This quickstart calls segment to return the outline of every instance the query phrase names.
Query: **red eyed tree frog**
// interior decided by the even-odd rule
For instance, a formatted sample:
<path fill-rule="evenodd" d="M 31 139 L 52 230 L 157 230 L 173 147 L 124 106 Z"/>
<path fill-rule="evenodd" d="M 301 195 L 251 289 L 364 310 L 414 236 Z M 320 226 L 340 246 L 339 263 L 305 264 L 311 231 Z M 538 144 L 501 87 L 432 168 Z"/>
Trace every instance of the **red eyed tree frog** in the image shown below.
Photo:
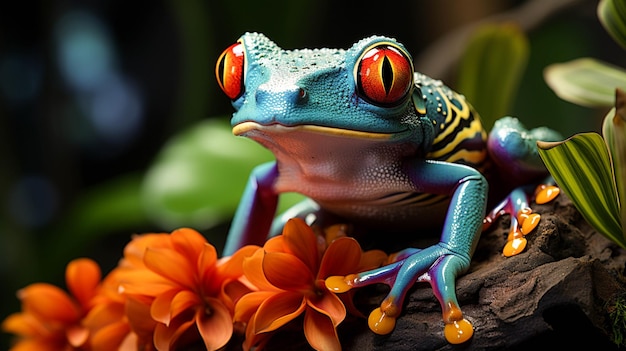
<path fill-rule="evenodd" d="M 412 235 L 419 235 L 422 228 L 438 224 L 442 231 L 438 244 L 422 249 L 410 248 L 395 254 L 393 262 L 379 269 L 343 277 L 330 277 L 326 282 L 329 289 L 339 292 L 374 283 L 385 283 L 391 286 L 389 294 L 369 318 L 370 328 L 380 334 L 391 333 L 407 292 L 416 281 L 429 282 L 442 307 L 446 338 L 454 344 L 471 338 L 473 328 L 460 311 L 455 290 L 455 278 L 467 270 L 481 232 L 500 214 L 512 214 L 512 233 L 519 233 L 522 220 L 532 215 L 527 210 L 532 191 L 517 186 L 544 179 L 548 175 L 536 151 L 536 140 L 563 140 L 559 134 L 547 128 L 527 130 L 515 118 L 505 117 L 497 121 L 488 137 L 476 112 L 463 96 L 451 90 L 441 82 L 414 71 L 411 55 L 403 45 L 391 38 L 375 36 L 361 40 L 348 49 L 314 49 L 284 50 L 260 33 L 246 33 L 220 56 L 216 68 L 218 83 L 236 110 L 231 120 L 234 134 L 251 138 L 272 151 L 277 160 L 254 168 L 232 223 L 223 254 L 228 256 L 246 244 L 262 245 L 274 228 L 280 228 L 289 217 L 328 213 L 385 233 L 385 228 L 402 228 Z M 310 199 L 275 219 L 278 197 L 283 192 L 299 192 Z M 487 214 L 488 180 L 506 189 L 503 201 Z M 520 242 L 512 241 L 510 250 L 515 251 Z"/>

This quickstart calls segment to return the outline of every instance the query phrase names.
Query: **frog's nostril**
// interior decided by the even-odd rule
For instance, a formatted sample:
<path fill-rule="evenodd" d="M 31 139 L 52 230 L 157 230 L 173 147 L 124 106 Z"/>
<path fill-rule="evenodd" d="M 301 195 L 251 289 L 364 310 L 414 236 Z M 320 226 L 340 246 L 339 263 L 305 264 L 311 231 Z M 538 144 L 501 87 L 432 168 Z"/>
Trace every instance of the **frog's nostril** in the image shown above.
<path fill-rule="evenodd" d="M 305 103 L 308 99 L 308 93 L 303 88 L 299 88 L 298 91 L 298 93 L 296 103 L 301 104 Z"/>

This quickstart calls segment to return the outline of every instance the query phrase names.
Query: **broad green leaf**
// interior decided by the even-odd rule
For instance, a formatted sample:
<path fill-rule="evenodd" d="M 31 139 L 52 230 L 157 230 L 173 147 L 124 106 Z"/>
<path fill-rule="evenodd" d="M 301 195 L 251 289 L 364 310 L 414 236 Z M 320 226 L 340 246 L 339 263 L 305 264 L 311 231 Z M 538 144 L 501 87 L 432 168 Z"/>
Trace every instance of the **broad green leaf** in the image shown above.
<path fill-rule="evenodd" d="M 616 88 L 626 89 L 626 70 L 592 58 L 581 58 L 564 63 L 560 63 L 549 65 L 544 71 L 544 79 L 553 91 L 562 99 L 579 105 L 591 107 L 608 107 L 613 105 Z"/>
<path fill-rule="evenodd" d="M 619 211 L 614 184 L 610 158 L 603 138 L 598 133 L 582 133 L 574 136 L 566 141 L 554 143 L 548 142 L 538 142 L 539 153 L 547 168 L 558 184 L 571 199 L 574 204 L 588 222 L 597 230 L 626 249 L 626 240 L 622 235 L 622 231 L 619 219 Z"/>
<path fill-rule="evenodd" d="M 456 87 L 458 91 L 462 92 L 475 108 L 479 111 L 484 124 L 488 130 L 492 127 L 495 120 L 510 113 L 511 106 L 524 70 L 525 70 L 529 53 L 529 44 L 525 35 L 515 24 L 507 23 L 505 24 L 490 24 L 480 27 L 471 38 L 460 63 L 459 72 Z"/>
<path fill-rule="evenodd" d="M 142 190 L 142 199 L 149 216 L 165 228 L 170 229 L 181 226 L 188 226 L 200 229 L 209 228 L 230 219 L 234 213 L 251 171 L 256 165 L 272 160 L 273 156 L 270 152 L 253 141 L 245 138 L 233 136 L 227 119 L 210 119 L 202 122 L 176 136 L 168 142 L 158 156 L 156 161 L 147 171 Z M 302 199 L 294 196 L 288 198 L 281 196 L 281 210 Z"/>
<path fill-rule="evenodd" d="M 601 0 L 598 5 L 597 10 L 597 14 L 600 21 L 606 30 L 617 43 L 626 49 L 626 2 L 622 0 Z"/>
<path fill-rule="evenodd" d="M 613 108 L 606 116 L 603 123 L 603 135 L 611 157 L 615 180 L 617 196 L 619 201 L 620 209 L 620 223 L 622 224 L 623 236 L 626 237 L 626 97 L 619 89 L 616 95 L 616 108 Z"/>

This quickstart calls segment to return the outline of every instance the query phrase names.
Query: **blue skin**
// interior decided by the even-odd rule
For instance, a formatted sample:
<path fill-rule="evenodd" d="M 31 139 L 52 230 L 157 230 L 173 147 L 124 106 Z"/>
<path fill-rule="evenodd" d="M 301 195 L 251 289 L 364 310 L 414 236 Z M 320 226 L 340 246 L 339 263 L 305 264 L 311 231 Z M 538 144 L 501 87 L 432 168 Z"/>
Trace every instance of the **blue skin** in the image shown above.
<path fill-rule="evenodd" d="M 251 138 L 275 153 L 276 161 L 258 166 L 252 173 L 233 221 L 223 254 L 230 255 L 243 246 L 250 244 L 262 245 L 270 234 L 278 232 L 288 218 L 314 213 L 320 218 L 329 213 L 340 218 L 378 228 L 406 228 L 409 233 L 418 233 L 421 228 L 438 226 L 442 233 L 438 243 L 425 249 L 405 249 L 395 256 L 396 261 L 379 269 L 358 274 L 351 282 L 354 287 L 375 283 L 386 283 L 392 286 L 385 303 L 394 308 L 386 312 L 397 316 L 407 291 L 417 281 L 428 281 L 441 304 L 445 323 L 451 323 L 460 318 L 455 289 L 455 279 L 468 268 L 483 226 L 488 198 L 488 180 L 482 172 L 487 168 L 487 153 L 500 171 L 498 175 L 514 181 L 543 178 L 547 174 L 536 152 L 535 140 L 562 140 L 561 136 L 547 129 L 525 130 L 514 118 L 504 118 L 495 125 L 488 140 L 478 121 L 449 143 L 473 155 L 460 161 L 438 155 L 436 147 L 442 148 L 440 131 L 450 124 L 448 113 L 455 107 L 464 114 L 471 108 L 463 98 L 438 82 L 416 72 L 406 95 L 401 94 L 391 103 L 373 101 L 359 84 L 358 68 L 365 52 L 378 44 L 389 44 L 405 55 L 413 72 L 410 56 L 402 45 L 387 37 L 373 37 L 361 40 L 349 49 L 283 50 L 260 33 L 247 33 L 240 38 L 244 53 L 243 76 L 226 77 L 218 66 L 218 82 L 229 95 L 229 88 L 235 111 L 231 121 L 234 134 Z M 529 203 L 527 193 L 514 190 L 496 208 L 507 210 L 492 212 L 491 220 L 505 212 L 514 214 Z M 298 192 L 311 198 L 275 219 L 278 195 L 285 192 Z M 419 202 L 417 194 L 443 195 L 427 203 Z M 402 77 L 402 72 L 394 72 L 394 83 Z"/>

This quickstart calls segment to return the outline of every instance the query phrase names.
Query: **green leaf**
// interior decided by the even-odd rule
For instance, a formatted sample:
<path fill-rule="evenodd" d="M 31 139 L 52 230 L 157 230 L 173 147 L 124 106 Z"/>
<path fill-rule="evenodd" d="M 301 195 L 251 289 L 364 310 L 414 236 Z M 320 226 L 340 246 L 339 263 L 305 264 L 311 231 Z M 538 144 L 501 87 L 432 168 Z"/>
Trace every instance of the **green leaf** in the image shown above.
<path fill-rule="evenodd" d="M 517 25 L 506 23 L 504 24 L 489 24 L 479 27 L 470 40 L 460 64 L 456 87 L 458 91 L 462 92 L 480 113 L 484 124 L 487 129 L 491 128 L 495 120 L 510 113 L 511 107 L 528 60 L 529 46 L 527 38 Z"/>
<path fill-rule="evenodd" d="M 560 63 L 549 65 L 544 71 L 544 79 L 553 91 L 562 99 L 579 105 L 591 107 L 608 107 L 613 105 L 614 101 L 614 93 L 616 88 L 626 89 L 626 70 L 592 58 L 581 58 L 564 63 Z"/>
<path fill-rule="evenodd" d="M 600 21 L 606 30 L 617 43 L 626 49 L 626 3 L 622 0 L 601 0 L 598 5 L 597 10 L 597 14 Z"/>
<path fill-rule="evenodd" d="M 598 133 L 583 133 L 561 142 L 538 142 L 539 154 L 557 183 L 570 198 L 586 220 L 598 231 L 620 245 L 621 247 L 626 248 L 626 239 L 622 235 L 622 230 L 619 219 L 619 211 L 609 154 L 603 138 Z"/>
<path fill-rule="evenodd" d="M 142 189 L 142 200 L 148 215 L 167 230 L 182 226 L 187 226 L 199 229 L 210 228 L 231 218 L 238 204 L 251 171 L 257 165 L 274 159 L 270 152 L 252 140 L 232 135 L 231 128 L 227 120 L 214 118 L 202 122 L 176 136 L 166 144 L 154 163 L 147 171 Z M 281 197 L 280 202 L 281 210 L 290 206 L 304 197 L 299 196 Z"/>
<path fill-rule="evenodd" d="M 620 211 L 620 223 L 622 224 L 623 236 L 626 237 L 626 97 L 622 91 L 618 89 L 616 93 L 616 107 L 611 110 L 604 119 L 603 126 L 603 135 L 608 148 L 612 163 L 614 174 L 617 196 L 619 201 Z"/>

